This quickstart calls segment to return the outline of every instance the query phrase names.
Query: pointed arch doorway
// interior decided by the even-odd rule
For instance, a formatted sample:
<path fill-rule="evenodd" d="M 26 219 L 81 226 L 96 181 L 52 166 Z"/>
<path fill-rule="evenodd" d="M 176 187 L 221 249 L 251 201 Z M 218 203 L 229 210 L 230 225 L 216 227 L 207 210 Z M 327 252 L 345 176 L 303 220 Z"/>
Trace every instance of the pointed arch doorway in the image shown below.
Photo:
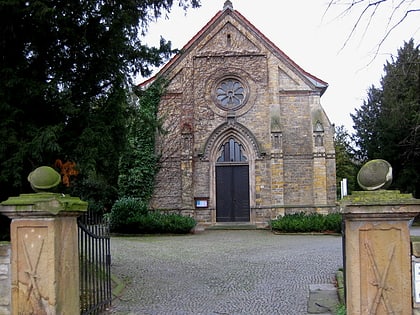
<path fill-rule="evenodd" d="M 249 184 L 249 163 L 241 144 L 232 137 L 221 146 L 220 154 L 216 162 L 216 222 L 250 222 L 250 207 Z"/>

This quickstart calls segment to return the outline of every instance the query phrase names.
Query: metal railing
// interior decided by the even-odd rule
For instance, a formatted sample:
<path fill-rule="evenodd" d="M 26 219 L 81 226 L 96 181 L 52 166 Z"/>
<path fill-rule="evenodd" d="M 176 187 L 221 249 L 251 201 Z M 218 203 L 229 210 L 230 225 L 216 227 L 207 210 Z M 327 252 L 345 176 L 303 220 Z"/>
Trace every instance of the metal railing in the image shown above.
<path fill-rule="evenodd" d="M 80 270 L 80 296 L 81 314 L 99 314 L 104 311 L 111 305 L 112 296 L 111 287 L 111 271 L 110 238 L 109 225 L 103 220 L 101 215 L 88 212 L 86 214 L 78 218 Z"/>

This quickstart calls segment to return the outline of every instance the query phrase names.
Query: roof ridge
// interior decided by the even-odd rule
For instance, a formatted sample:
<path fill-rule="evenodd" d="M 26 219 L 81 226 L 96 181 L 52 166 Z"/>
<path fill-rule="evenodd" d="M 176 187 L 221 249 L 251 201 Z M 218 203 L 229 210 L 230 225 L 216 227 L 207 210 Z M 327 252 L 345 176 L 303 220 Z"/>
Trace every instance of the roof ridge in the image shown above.
<path fill-rule="evenodd" d="M 227 10 L 228 9 L 233 10 L 233 6 L 231 1 L 230 0 L 226 0 L 223 7 L 223 10 Z"/>
<path fill-rule="evenodd" d="M 181 52 L 177 54 L 168 61 L 157 74 L 150 78 L 139 84 L 139 86 L 145 86 L 152 82 L 158 76 L 162 73 L 178 60 L 182 56 L 182 52 L 183 52 L 191 47 L 194 42 L 214 24 L 216 20 L 228 10 L 240 20 L 241 20 L 246 24 L 254 31 L 268 44 L 288 62 L 291 66 L 296 68 L 300 72 L 314 85 L 319 88 L 320 86 L 314 83 L 314 81 L 321 85 L 322 89 L 321 95 L 326 91 L 324 90 L 328 87 L 328 83 L 320 79 L 314 75 L 306 71 L 302 68 L 274 43 L 267 37 L 252 23 L 238 11 L 233 9 L 232 4 L 230 0 L 226 0 L 224 5 L 224 9 L 218 12 L 182 47 Z"/>
<path fill-rule="evenodd" d="M 234 13 L 240 16 L 243 21 L 244 21 L 253 29 L 268 43 L 284 57 L 295 67 L 306 75 L 312 78 L 313 80 L 318 81 L 323 84 L 328 85 L 328 83 L 322 80 L 310 73 L 306 71 L 302 68 L 294 61 L 282 50 L 273 42 L 267 37 L 244 16 L 238 11 L 234 9 Z"/>

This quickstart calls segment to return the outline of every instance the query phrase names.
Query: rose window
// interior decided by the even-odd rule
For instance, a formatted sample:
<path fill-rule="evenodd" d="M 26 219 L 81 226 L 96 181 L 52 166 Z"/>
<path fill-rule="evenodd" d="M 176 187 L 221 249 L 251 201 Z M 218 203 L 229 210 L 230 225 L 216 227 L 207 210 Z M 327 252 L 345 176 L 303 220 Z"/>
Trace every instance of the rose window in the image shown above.
<path fill-rule="evenodd" d="M 216 98 L 219 104 L 222 108 L 229 109 L 236 109 L 242 106 L 245 100 L 246 92 L 244 87 L 240 81 L 236 79 L 230 79 L 226 79 L 220 82 L 216 90 Z"/>

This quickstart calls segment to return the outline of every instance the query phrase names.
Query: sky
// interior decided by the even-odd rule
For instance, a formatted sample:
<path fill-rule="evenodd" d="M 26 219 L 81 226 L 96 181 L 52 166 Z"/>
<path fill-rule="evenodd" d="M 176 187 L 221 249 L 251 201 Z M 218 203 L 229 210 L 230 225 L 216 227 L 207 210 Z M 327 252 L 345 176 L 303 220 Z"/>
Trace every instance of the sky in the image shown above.
<path fill-rule="evenodd" d="M 379 86 L 384 64 L 397 54 L 397 50 L 410 38 L 414 38 L 416 44 L 420 44 L 420 13 L 410 14 L 399 26 L 394 29 L 380 47 L 378 45 L 395 21 L 400 20 L 406 9 L 403 5 L 400 12 L 390 13 L 392 8 L 388 6 L 396 1 L 390 0 L 380 5 L 368 24 L 371 11 L 355 30 L 354 35 L 347 40 L 363 8 L 355 7 L 351 12 L 343 14 L 346 7 L 342 5 L 333 5 L 327 11 L 329 0 L 231 0 L 234 9 L 238 11 L 289 57 L 303 69 L 329 84 L 328 89 L 321 98 L 321 103 L 331 122 L 337 126 L 343 125 L 351 134 L 353 125 L 350 114 L 362 105 L 367 96 L 367 90 L 371 85 Z M 158 45 L 160 36 L 172 42 L 173 48 L 182 48 L 223 7 L 225 0 L 201 0 L 201 7 L 184 11 L 175 5 L 171 12 L 150 25 L 149 30 L 144 40 L 149 46 Z M 406 0 L 413 6 L 420 7 L 420 0 Z M 389 23 L 389 16 L 393 16 L 393 22 Z M 145 80 L 140 78 L 137 83 Z"/>

